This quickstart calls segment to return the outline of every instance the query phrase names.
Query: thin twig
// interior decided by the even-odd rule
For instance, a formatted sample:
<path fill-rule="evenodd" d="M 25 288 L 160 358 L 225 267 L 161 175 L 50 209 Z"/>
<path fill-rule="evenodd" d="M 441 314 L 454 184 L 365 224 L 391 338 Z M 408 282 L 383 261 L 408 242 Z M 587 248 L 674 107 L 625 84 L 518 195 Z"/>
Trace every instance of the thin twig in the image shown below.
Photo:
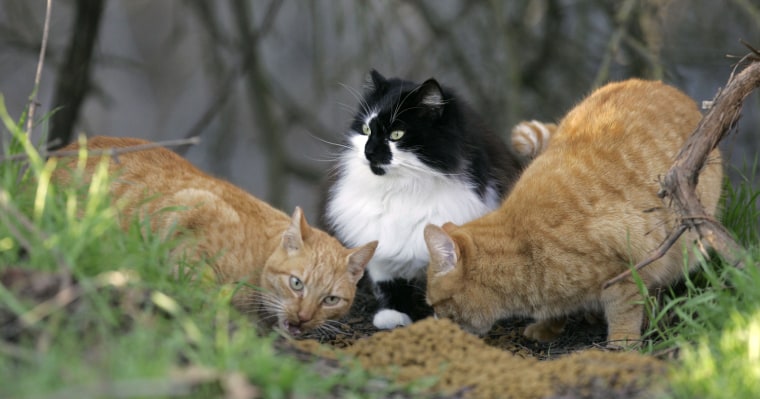
<path fill-rule="evenodd" d="M 172 147 L 192 145 L 196 145 L 200 143 L 200 137 L 193 137 L 189 138 L 169 140 L 120 148 L 112 148 L 96 150 L 88 150 L 88 156 L 93 156 L 108 155 L 114 157 L 122 154 L 153 149 L 159 147 Z M 80 150 L 58 150 L 49 152 L 43 151 L 39 154 L 44 157 L 64 157 L 77 156 Z M 0 161 L 25 159 L 29 156 L 25 154 L 17 154 L 6 157 L 0 157 Z"/>
<path fill-rule="evenodd" d="M 654 253 L 631 268 L 611 279 L 604 283 L 603 288 L 604 289 L 619 282 L 632 275 L 634 270 L 637 272 L 650 264 L 663 257 L 667 252 L 687 229 L 686 224 L 680 224 L 677 228 L 670 233 Z"/>
<path fill-rule="evenodd" d="M 244 62 L 240 68 L 229 72 L 220 86 L 218 90 L 216 99 L 212 101 L 207 109 L 183 137 L 190 138 L 194 137 L 198 138 L 203 131 L 217 115 L 222 108 L 226 105 L 230 97 L 233 92 L 232 87 L 236 80 L 240 78 L 243 74 L 247 73 L 250 63 Z M 181 155 L 185 151 L 178 151 Z"/>
<path fill-rule="evenodd" d="M 68 284 L 67 286 L 63 286 L 56 294 L 55 296 L 40 303 L 32 309 L 23 314 L 19 318 L 22 324 L 26 329 L 34 325 L 41 320 L 58 310 L 63 308 L 82 296 L 83 290 L 77 285 Z M 65 275 L 63 280 L 66 280 Z"/>
<path fill-rule="evenodd" d="M 9 219 L 8 217 L 11 216 L 30 234 L 34 236 L 39 242 L 43 242 L 48 239 L 48 235 L 39 229 L 18 209 L 9 202 L 0 200 L 0 208 L 4 211 L 0 214 L 0 218 L 19 242 L 19 243 L 26 251 L 31 253 L 34 249 L 33 245 Z M 71 273 L 72 267 L 66 261 L 59 248 L 53 247 L 52 251 L 60 270 Z M 9 197 L 6 191 L 0 189 L 0 199 Z"/>
<path fill-rule="evenodd" d="M 9 219 L 8 216 L 11 212 L 8 205 L 4 199 L 8 197 L 6 192 L 2 189 L 0 192 L 0 208 L 2 208 L 2 212 L 0 212 L 0 219 L 9 231 L 16 239 L 22 248 L 28 252 L 31 252 L 32 248 L 32 244 L 26 238 Z"/>
<path fill-rule="evenodd" d="M 34 82 L 34 86 L 30 100 L 27 118 L 27 124 L 26 133 L 28 138 L 31 134 L 33 125 L 35 110 L 38 102 L 37 95 L 41 79 L 41 75 L 44 63 L 46 47 L 47 47 L 48 38 L 52 5 L 52 0 L 47 0 L 45 18 L 43 28 L 43 34 L 38 62 Z"/>
<path fill-rule="evenodd" d="M 620 43 L 626 34 L 628 22 L 632 17 L 637 0 L 626 0 L 620 7 L 615 17 L 615 21 L 618 26 L 610 37 L 599 69 L 592 85 L 595 88 L 599 87 L 608 79 L 610 66 L 614 58 L 617 54 L 620 48 Z"/>
<path fill-rule="evenodd" d="M 746 47 L 752 52 L 754 56 L 753 58 L 758 59 L 757 57 L 760 57 L 760 51 L 759 51 L 754 47 L 744 40 L 742 39 L 740 39 L 740 43 L 744 45 Z"/>
<path fill-rule="evenodd" d="M 260 40 L 270 32 L 278 15 L 282 5 L 284 4 L 282 0 L 272 0 L 266 10 L 264 16 L 260 26 L 254 30 L 253 35 L 254 40 Z"/>

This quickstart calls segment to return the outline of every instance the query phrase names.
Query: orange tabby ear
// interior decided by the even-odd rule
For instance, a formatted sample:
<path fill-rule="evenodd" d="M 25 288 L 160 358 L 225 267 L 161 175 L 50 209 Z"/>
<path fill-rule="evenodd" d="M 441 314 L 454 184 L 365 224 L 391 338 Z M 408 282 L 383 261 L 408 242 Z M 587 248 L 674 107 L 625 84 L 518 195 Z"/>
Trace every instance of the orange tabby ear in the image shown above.
<path fill-rule="evenodd" d="M 424 230 L 424 237 L 430 256 L 430 262 L 429 266 L 433 272 L 437 275 L 449 273 L 455 268 L 457 261 L 457 248 L 456 244 L 447 233 L 445 230 L 449 222 L 442 228 L 432 224 L 428 224 Z"/>
<path fill-rule="evenodd" d="M 452 222 L 446 222 L 442 227 L 442 228 L 446 233 L 450 233 L 454 231 L 458 226 Z"/>
<path fill-rule="evenodd" d="M 372 257 L 378 244 L 378 241 L 373 241 L 359 248 L 353 249 L 348 257 L 348 272 L 351 277 L 353 283 L 356 284 L 360 280 L 364 273 L 365 267 Z"/>
<path fill-rule="evenodd" d="M 303 233 L 310 228 L 307 223 L 303 215 L 303 213 L 300 207 L 296 207 L 292 215 L 290 224 L 284 233 L 282 239 L 282 246 L 290 256 L 296 253 L 303 247 Z"/>

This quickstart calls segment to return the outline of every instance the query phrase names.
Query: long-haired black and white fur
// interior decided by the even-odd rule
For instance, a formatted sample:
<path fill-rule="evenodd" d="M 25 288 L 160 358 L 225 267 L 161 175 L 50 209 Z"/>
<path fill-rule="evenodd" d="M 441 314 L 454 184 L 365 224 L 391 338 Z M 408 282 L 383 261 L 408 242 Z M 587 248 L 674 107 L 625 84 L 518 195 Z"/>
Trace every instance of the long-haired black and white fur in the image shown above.
<path fill-rule="evenodd" d="M 346 135 L 345 147 L 339 159 L 334 180 L 329 189 L 324 216 L 330 231 L 347 246 L 352 247 L 378 239 L 379 245 L 367 268 L 380 309 L 373 318 L 373 324 L 382 330 L 406 325 L 431 313 L 424 303 L 424 281 L 428 255 L 423 236 L 423 228 L 430 223 L 441 225 L 450 221 L 460 225 L 496 208 L 518 177 L 522 169 L 518 159 L 498 136 L 486 129 L 479 118 L 459 97 L 432 78 L 420 84 L 395 78 L 386 79 L 374 69 L 369 76 L 359 109 Z"/>

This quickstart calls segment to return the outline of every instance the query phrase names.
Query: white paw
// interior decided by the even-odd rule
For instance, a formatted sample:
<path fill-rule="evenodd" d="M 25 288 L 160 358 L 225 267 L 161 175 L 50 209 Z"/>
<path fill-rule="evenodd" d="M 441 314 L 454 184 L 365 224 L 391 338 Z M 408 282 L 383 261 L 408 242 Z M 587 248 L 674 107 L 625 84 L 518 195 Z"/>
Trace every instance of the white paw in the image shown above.
<path fill-rule="evenodd" d="M 373 325 L 379 329 L 391 329 L 408 325 L 412 323 L 411 318 L 407 314 L 389 309 L 383 309 L 376 313 L 373 319 Z"/>

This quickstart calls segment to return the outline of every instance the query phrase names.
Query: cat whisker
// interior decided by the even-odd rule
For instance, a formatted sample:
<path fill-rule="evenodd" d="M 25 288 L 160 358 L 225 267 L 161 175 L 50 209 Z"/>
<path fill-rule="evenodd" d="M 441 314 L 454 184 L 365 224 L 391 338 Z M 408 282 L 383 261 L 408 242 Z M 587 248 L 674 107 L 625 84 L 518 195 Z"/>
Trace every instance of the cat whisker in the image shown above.
<path fill-rule="evenodd" d="M 339 83 L 339 85 L 346 89 L 359 103 L 362 110 L 365 115 L 370 115 L 370 109 L 369 105 L 364 98 L 360 92 L 354 88 L 348 85 L 343 83 Z"/>
<path fill-rule="evenodd" d="M 341 169 L 341 165 L 337 162 L 333 164 L 327 169 L 326 174 L 329 176 L 334 176 L 339 173 L 339 172 Z"/>
<path fill-rule="evenodd" d="M 403 103 L 405 103 L 408 98 L 419 90 L 421 86 L 417 86 L 417 87 L 410 91 L 405 95 L 403 99 L 401 99 L 401 88 L 399 88 L 399 93 L 398 98 L 399 96 L 400 101 L 398 101 L 391 116 L 391 121 L 390 119 L 391 126 L 401 114 L 407 110 L 405 110 L 399 113 L 399 112 Z M 407 109 L 422 108 L 420 107 L 411 107 Z"/>
<path fill-rule="evenodd" d="M 332 158 L 321 158 L 309 157 L 305 157 L 310 161 L 328 163 L 333 163 L 340 160 L 342 158 L 338 156 L 336 156 Z"/>
<path fill-rule="evenodd" d="M 409 111 L 414 110 L 425 109 L 425 107 L 419 106 L 416 106 L 412 107 L 408 107 L 400 111 L 396 116 L 397 117 L 401 116 L 403 113 Z M 441 104 L 443 104 L 447 103 L 447 101 L 445 101 Z"/>
<path fill-rule="evenodd" d="M 401 97 L 401 93 L 402 91 L 400 86 L 398 92 L 397 98 L 398 96 L 399 101 L 397 101 L 392 113 L 391 112 L 390 124 L 392 125 L 396 120 L 398 112 L 402 104 L 408 97 L 411 93 L 411 92 L 406 95 L 402 100 Z M 417 90 L 417 89 L 413 90 L 411 91 L 413 92 Z"/>
<path fill-rule="evenodd" d="M 326 320 L 326 323 L 330 323 L 330 324 L 338 326 L 341 328 L 347 328 L 351 327 L 349 325 L 338 320 L 330 319 Z"/>
<path fill-rule="evenodd" d="M 351 149 L 351 147 L 347 145 L 330 141 L 326 139 L 320 137 L 308 131 L 307 132 L 308 136 L 322 143 L 332 146 L 347 149 Z"/>
<path fill-rule="evenodd" d="M 334 163 L 339 161 L 344 158 L 345 151 L 329 151 L 324 154 L 326 156 L 322 157 L 307 156 L 306 159 L 317 162 L 325 162 Z M 342 146 L 348 149 L 350 147 Z"/>
<path fill-rule="evenodd" d="M 278 319 L 282 315 L 286 313 L 284 307 L 278 306 L 263 306 L 251 309 L 259 316 L 259 319 L 263 321 L 268 321 L 272 319 Z"/>
<path fill-rule="evenodd" d="M 320 336 L 320 338 L 334 338 L 336 335 L 345 333 L 344 331 L 338 327 L 334 326 L 329 323 L 332 320 L 326 320 L 325 322 L 313 330 L 313 334 L 314 333 Z"/>
<path fill-rule="evenodd" d="M 273 299 L 266 299 L 262 300 L 258 300 L 254 302 L 254 305 L 258 305 L 261 308 L 266 307 L 266 309 L 284 310 L 284 304 L 280 301 Z"/>
<path fill-rule="evenodd" d="M 465 176 L 465 173 L 444 173 L 433 170 L 429 168 L 418 166 L 408 162 L 399 161 L 397 165 L 401 166 L 408 169 L 416 171 L 421 172 L 426 175 L 429 175 L 437 177 L 452 177 Z"/>
<path fill-rule="evenodd" d="M 284 306 L 279 302 L 271 301 L 266 302 L 262 301 L 257 301 L 254 305 L 257 309 L 264 310 L 277 310 L 281 311 L 284 310 Z"/>
<path fill-rule="evenodd" d="M 327 326 L 324 324 L 322 324 L 310 331 L 310 334 L 316 335 L 320 338 L 325 338 L 330 336 Z"/>
<path fill-rule="evenodd" d="M 279 319 L 279 317 L 281 313 L 277 312 L 266 312 L 266 310 L 263 314 L 259 313 L 259 317 L 261 321 L 268 321 L 274 319 Z"/>
<path fill-rule="evenodd" d="M 320 327 L 333 332 L 336 334 L 343 333 L 347 330 L 350 330 L 350 328 L 347 324 L 340 322 L 336 320 L 326 320 Z"/>
<path fill-rule="evenodd" d="M 355 107 L 352 105 L 344 103 L 338 102 L 337 105 L 339 105 L 340 109 L 345 111 L 350 114 L 352 118 L 355 116 L 356 112 Z"/>
<path fill-rule="evenodd" d="M 262 293 L 257 292 L 245 298 L 246 299 L 240 302 L 244 305 L 249 303 L 253 308 L 257 310 L 271 310 L 284 311 L 284 305 L 281 300 L 270 294 Z"/>

